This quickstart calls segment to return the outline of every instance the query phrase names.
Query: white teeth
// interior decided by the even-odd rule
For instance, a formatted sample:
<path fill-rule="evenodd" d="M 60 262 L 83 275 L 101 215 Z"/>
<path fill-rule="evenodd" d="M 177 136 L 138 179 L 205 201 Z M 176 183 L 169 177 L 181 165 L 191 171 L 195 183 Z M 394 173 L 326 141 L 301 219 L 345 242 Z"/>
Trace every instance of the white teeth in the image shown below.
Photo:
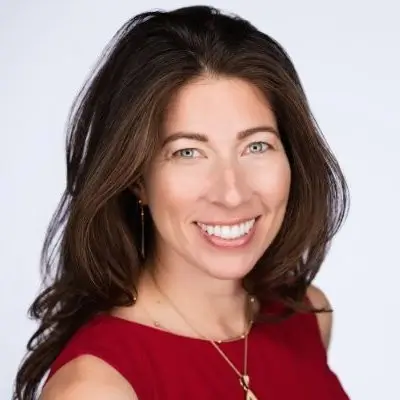
<path fill-rule="evenodd" d="M 198 223 L 201 229 L 211 235 L 223 238 L 224 239 L 236 239 L 246 235 L 252 228 L 255 222 L 255 218 L 246 222 L 240 224 L 234 225 L 209 225 Z"/>

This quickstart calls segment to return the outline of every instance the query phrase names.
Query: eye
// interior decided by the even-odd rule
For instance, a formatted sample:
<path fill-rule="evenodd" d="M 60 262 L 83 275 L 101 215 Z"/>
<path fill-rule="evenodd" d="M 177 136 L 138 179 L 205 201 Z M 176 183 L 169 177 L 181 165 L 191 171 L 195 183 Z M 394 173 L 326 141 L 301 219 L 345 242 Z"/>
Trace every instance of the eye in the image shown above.
<path fill-rule="evenodd" d="M 270 145 L 268 143 L 259 141 L 261 142 L 254 142 L 249 144 L 245 152 L 246 154 L 250 153 L 255 154 L 259 153 L 263 153 L 269 149 L 270 147 Z"/>
<path fill-rule="evenodd" d="M 173 157 L 180 158 L 189 159 L 193 158 L 197 158 L 201 156 L 200 152 L 197 149 L 193 148 L 184 148 L 186 149 L 181 149 L 173 153 Z"/>

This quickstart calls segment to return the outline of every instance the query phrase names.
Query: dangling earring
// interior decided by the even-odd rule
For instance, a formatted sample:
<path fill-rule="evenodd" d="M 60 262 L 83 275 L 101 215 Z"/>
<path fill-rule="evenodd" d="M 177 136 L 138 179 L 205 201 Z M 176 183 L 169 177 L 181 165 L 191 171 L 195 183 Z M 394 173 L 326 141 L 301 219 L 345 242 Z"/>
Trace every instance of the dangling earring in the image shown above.
<path fill-rule="evenodd" d="M 141 221 L 141 254 L 144 260 L 145 256 L 145 230 L 144 213 L 144 209 L 142 201 L 139 198 L 138 202 L 140 207 Z"/>

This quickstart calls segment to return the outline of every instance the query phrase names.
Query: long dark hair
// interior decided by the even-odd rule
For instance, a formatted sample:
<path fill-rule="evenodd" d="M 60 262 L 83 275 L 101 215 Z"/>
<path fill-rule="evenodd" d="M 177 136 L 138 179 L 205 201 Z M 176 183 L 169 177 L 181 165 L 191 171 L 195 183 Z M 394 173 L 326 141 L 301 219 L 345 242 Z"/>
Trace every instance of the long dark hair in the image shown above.
<path fill-rule="evenodd" d="M 67 134 L 67 185 L 58 208 L 49 225 L 42 253 L 42 260 L 45 286 L 30 308 L 30 316 L 41 323 L 28 344 L 28 353 L 18 372 L 13 399 L 30 400 L 35 398 L 41 382 L 52 363 L 74 333 L 96 314 L 108 311 L 114 307 L 133 304 L 136 285 L 145 265 L 139 251 L 141 235 L 138 202 L 131 188 L 141 179 L 142 172 L 157 150 L 160 124 L 169 101 L 179 88 L 201 75 L 232 76 L 246 80 L 261 89 L 272 105 L 286 152 L 291 165 L 292 179 L 287 212 L 280 232 L 244 282 L 260 301 L 278 300 L 290 311 L 302 310 L 305 292 L 318 271 L 333 237 L 341 225 L 347 212 L 348 194 L 345 180 L 336 160 L 325 141 L 312 115 L 299 78 L 288 55 L 276 41 L 239 17 L 225 14 L 213 8 L 197 6 L 166 12 L 159 11 L 144 13 L 129 20 L 116 34 L 72 107 Z M 147 216 L 146 231 L 149 236 L 147 253 L 152 254 L 151 216 Z"/>

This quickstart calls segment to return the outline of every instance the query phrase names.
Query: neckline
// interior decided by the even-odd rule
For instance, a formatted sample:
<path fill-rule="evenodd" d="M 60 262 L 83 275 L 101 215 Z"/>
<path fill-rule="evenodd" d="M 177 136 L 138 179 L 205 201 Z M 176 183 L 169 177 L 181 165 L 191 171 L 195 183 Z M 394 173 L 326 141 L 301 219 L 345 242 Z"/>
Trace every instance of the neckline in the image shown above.
<path fill-rule="evenodd" d="M 185 341 L 193 343 L 205 343 L 210 344 L 210 341 L 208 339 L 185 335 L 172 332 L 159 328 L 155 326 L 145 324 L 110 314 L 100 314 L 93 319 L 107 321 L 120 324 L 121 326 L 124 325 L 132 329 L 140 330 L 145 333 L 149 333 L 167 338 L 174 340 Z M 220 341 L 222 342 L 214 341 L 219 346 L 227 346 L 243 342 L 244 338 L 242 337 L 238 337 L 230 340 Z M 248 337 L 252 336 L 253 333 L 256 328 L 256 322 L 253 322 L 252 326 L 248 333 Z"/>

